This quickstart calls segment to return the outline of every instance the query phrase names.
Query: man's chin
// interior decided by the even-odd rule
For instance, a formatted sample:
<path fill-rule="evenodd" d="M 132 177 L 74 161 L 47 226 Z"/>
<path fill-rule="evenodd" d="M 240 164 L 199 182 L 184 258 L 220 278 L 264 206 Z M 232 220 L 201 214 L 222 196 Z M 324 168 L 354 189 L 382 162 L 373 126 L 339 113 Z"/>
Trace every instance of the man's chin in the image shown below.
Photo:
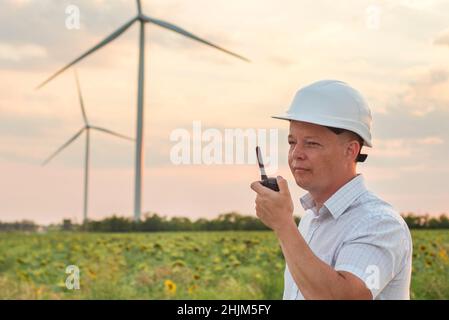
<path fill-rule="evenodd" d="M 305 179 L 302 179 L 295 177 L 295 181 L 298 186 L 303 189 L 307 191 L 309 191 L 310 183 L 309 185 L 308 181 L 303 180 Z"/>

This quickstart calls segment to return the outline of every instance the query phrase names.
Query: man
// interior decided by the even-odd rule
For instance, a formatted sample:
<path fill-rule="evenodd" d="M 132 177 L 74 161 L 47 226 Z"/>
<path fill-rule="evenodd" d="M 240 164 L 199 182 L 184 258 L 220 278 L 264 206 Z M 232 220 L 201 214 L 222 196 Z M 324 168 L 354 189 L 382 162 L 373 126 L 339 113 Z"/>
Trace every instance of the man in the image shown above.
<path fill-rule="evenodd" d="M 409 299 L 411 272 L 412 242 L 408 227 L 400 215 L 388 204 L 366 189 L 362 175 L 356 173 L 356 164 L 365 160 L 367 156 L 360 153 L 362 145 L 371 147 L 371 112 L 363 97 L 357 91 L 341 81 L 323 80 L 305 87 L 297 92 L 289 109 L 285 114 L 273 118 L 290 120 L 288 163 L 297 185 L 309 192 L 299 200 L 306 213 L 297 227 L 292 216 L 294 207 L 286 180 L 278 175 L 277 180 L 280 191 L 276 192 L 263 186 L 258 182 L 252 182 L 251 187 L 257 194 L 255 202 L 256 213 L 263 223 L 272 229 L 278 238 L 286 263 L 284 278 L 284 299 Z"/>

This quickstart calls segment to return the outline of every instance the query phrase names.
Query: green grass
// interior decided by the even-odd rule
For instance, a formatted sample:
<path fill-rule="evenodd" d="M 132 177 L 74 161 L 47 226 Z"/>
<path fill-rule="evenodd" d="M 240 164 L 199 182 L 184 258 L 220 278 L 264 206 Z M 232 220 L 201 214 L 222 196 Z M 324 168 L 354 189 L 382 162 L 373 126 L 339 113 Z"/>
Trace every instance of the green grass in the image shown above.
<path fill-rule="evenodd" d="M 0 233 L 0 299 L 282 299 L 284 262 L 278 243 L 272 232 L 257 232 L 191 232 L 139 234 L 52 233 L 44 234 Z M 449 299 L 449 231 L 413 231 L 414 253 L 412 284 L 412 299 Z M 67 265 L 77 265 L 80 270 L 80 290 L 68 290 L 65 285 L 66 275 L 65 270 Z"/>

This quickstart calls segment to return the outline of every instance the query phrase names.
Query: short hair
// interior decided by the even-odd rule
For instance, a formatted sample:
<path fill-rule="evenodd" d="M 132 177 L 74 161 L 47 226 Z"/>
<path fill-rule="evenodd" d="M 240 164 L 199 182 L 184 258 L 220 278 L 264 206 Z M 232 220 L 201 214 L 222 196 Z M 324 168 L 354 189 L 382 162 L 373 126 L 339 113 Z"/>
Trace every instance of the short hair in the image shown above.
<path fill-rule="evenodd" d="M 364 139 L 359 135 L 356 133 L 352 131 L 340 128 L 330 127 L 331 126 L 326 126 L 326 127 L 337 135 L 339 135 L 345 132 L 349 132 L 350 133 L 354 136 L 358 143 L 359 143 L 360 147 L 358 154 L 355 160 L 355 162 L 363 162 L 366 160 L 367 156 L 367 154 L 361 154 L 361 149 L 364 144 Z"/>

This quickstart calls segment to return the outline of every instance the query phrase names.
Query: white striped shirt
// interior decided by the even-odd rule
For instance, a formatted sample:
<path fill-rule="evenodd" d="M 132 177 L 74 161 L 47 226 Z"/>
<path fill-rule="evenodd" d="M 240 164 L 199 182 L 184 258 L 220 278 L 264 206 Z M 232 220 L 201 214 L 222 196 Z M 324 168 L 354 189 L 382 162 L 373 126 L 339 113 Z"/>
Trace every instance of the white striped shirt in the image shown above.
<path fill-rule="evenodd" d="M 317 212 L 312 196 L 308 193 L 300 199 L 305 212 L 298 226 L 299 231 L 315 255 L 336 270 L 350 272 L 365 282 L 374 299 L 410 299 L 410 291 L 412 251 L 412 242 L 409 230 L 404 220 L 389 204 L 382 200 L 366 189 L 362 175 L 357 175 L 329 198 Z M 284 277 L 284 290 L 283 299 L 304 299 L 286 265 Z"/>

